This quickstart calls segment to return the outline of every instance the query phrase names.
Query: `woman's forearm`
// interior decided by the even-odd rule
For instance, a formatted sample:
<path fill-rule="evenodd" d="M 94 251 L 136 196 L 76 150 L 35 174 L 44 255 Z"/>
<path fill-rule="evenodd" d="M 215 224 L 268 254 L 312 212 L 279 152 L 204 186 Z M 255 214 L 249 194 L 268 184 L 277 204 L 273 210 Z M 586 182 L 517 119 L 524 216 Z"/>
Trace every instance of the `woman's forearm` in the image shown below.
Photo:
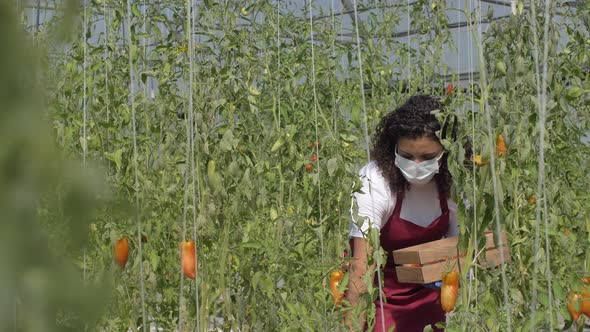
<path fill-rule="evenodd" d="M 374 266 L 368 266 L 368 257 L 372 252 L 371 248 L 367 240 L 363 238 L 352 238 L 353 258 L 350 266 L 348 287 L 346 294 L 346 299 L 351 307 L 345 314 L 344 321 L 351 331 L 362 331 L 366 320 L 366 306 L 367 306 L 365 294 L 367 290 L 367 286 L 363 280 L 372 280 Z M 366 278 L 369 273 L 371 278 Z"/>
<path fill-rule="evenodd" d="M 361 301 L 362 295 L 366 292 L 366 288 L 361 280 L 358 279 L 353 282 L 353 278 L 350 278 L 348 288 L 346 294 L 346 299 L 350 305 L 351 309 L 345 313 L 345 323 L 352 331 L 361 330 L 366 320 L 366 310 L 362 310 L 360 313 L 356 310 L 360 306 L 361 308 L 365 306 L 364 301 Z M 359 286 L 362 284 L 364 286 Z"/>

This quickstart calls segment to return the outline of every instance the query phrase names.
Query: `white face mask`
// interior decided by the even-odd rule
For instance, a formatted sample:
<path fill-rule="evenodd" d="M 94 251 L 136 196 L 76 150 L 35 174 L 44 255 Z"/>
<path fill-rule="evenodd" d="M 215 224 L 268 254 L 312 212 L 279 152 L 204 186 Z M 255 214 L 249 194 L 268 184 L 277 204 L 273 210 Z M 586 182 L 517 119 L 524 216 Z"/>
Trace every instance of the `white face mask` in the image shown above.
<path fill-rule="evenodd" d="M 415 163 L 414 161 L 404 158 L 397 153 L 397 148 L 396 146 L 395 159 L 395 164 L 400 170 L 408 182 L 415 184 L 424 184 L 429 182 L 439 171 L 439 161 L 444 153 L 444 151 L 436 158 L 428 160 L 423 161 L 419 163 Z"/>

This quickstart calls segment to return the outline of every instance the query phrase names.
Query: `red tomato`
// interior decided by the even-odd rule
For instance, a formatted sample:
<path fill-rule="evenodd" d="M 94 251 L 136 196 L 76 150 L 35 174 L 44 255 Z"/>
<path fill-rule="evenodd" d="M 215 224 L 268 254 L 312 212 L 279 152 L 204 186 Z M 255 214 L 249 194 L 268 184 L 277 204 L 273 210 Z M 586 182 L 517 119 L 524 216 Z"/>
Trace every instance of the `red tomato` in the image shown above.
<path fill-rule="evenodd" d="M 318 149 L 321 147 L 321 143 L 318 139 L 316 142 L 316 145 Z M 309 144 L 309 148 L 312 149 L 314 148 L 314 146 L 313 142 L 310 142 Z"/>
<path fill-rule="evenodd" d="M 313 162 L 316 162 L 318 158 L 316 154 L 313 154 L 311 158 L 312 163 Z"/>
<path fill-rule="evenodd" d="M 448 95 L 452 94 L 452 93 L 454 89 L 452 84 L 450 82 L 447 86 L 447 93 Z"/>
<path fill-rule="evenodd" d="M 308 172 L 310 172 L 313 168 L 311 164 L 307 164 L 305 167 L 305 170 Z"/>
<path fill-rule="evenodd" d="M 119 266 L 123 269 L 125 266 L 128 260 L 128 256 L 129 250 L 128 245 L 128 241 L 126 237 L 122 237 L 122 238 L 116 241 L 114 247 L 114 252 L 115 260 Z"/>

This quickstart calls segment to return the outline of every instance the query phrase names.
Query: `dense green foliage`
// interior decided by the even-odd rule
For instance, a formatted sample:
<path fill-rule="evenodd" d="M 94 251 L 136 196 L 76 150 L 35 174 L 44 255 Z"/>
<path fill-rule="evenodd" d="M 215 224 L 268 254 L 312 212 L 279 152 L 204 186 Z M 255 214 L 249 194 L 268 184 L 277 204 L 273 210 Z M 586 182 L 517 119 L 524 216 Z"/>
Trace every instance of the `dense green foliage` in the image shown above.
<path fill-rule="evenodd" d="M 536 18 L 528 7 L 517 14 L 491 23 L 485 35 L 477 34 L 477 15 L 421 0 L 410 5 L 414 48 L 409 50 L 405 42 L 390 37 L 407 17 L 406 7 L 377 3 L 377 15 L 359 5 L 362 62 L 358 58 L 355 30 L 340 37 L 340 21 L 351 17 L 316 12 L 311 32 L 308 8 L 277 11 L 276 2 L 205 1 L 195 6 L 193 24 L 185 1 L 161 1 L 156 7 L 133 2 L 128 13 L 126 2 L 104 1 L 89 2 L 79 17 L 86 19 L 66 47 L 49 37 L 64 34 L 59 18 L 35 39 L 46 52 L 44 78 L 55 145 L 71 159 L 86 160 L 88 168 L 74 172 L 55 170 L 60 175 L 94 173 L 97 168 L 110 191 L 110 204 L 99 204 L 90 198 L 99 185 L 70 189 L 73 211 L 50 200 L 28 199 L 27 218 L 42 220 L 37 224 L 16 224 L 18 207 L 13 207 L 15 231 L 33 231 L 52 239 L 51 249 L 78 263 L 80 276 L 101 284 L 107 274 L 113 277 L 111 304 L 98 323 L 88 327 L 101 332 L 141 327 L 142 319 L 168 332 L 177 328 L 182 318 L 182 332 L 216 327 L 224 330 L 259 331 L 340 330 L 342 314 L 335 309 L 327 282 L 329 273 L 340 266 L 347 241 L 351 193 L 358 169 L 367 161 L 367 141 L 380 117 L 413 93 L 439 94 L 461 123 L 457 142 L 444 142 L 455 158 L 448 159 L 455 181 L 453 194 L 460 207 L 462 247 L 472 248 L 485 229 L 496 229 L 496 215 L 508 236 L 512 261 L 505 267 L 509 308 L 505 308 L 501 270 L 478 271 L 477 282 L 463 280 L 458 308 L 448 318 L 448 330 L 506 331 L 508 322 L 518 331 L 530 328 L 532 293 L 536 291 L 535 330 L 570 319 L 563 302 L 569 289 L 582 287 L 578 277 L 589 274 L 590 206 L 587 202 L 589 146 L 582 141 L 589 126 L 588 33 L 587 8 L 550 8 L 552 17 L 559 11 L 570 21 L 553 20 L 549 26 L 547 62 L 543 57 L 543 7 L 538 5 Z M 481 50 L 479 77 L 462 83 L 442 63 L 444 49 L 457 49 L 448 27 L 449 14 L 473 20 L 469 26 Z M 544 199 L 537 194 L 539 143 L 539 97 L 536 85 L 547 78 Z M 198 281 L 181 276 L 179 243 L 183 238 L 197 240 Z M 0 122 L 7 142 L 15 146 L 45 118 L 30 116 L 22 121 Z M 130 238 L 130 261 L 123 271 L 113 264 L 113 242 L 122 236 Z M 475 167 L 464 158 L 463 143 L 470 137 L 475 153 L 493 161 L 489 166 Z M 45 146 L 25 151 L 40 166 L 53 154 L 50 139 L 39 138 Z M 51 181 L 30 189 L 32 193 L 47 192 L 58 178 L 45 167 L 35 175 Z M 506 157 L 494 156 L 495 138 L 502 132 L 509 150 Z M 535 249 L 536 206 L 542 203 L 541 226 L 540 250 Z M 549 69 L 537 82 L 534 48 L 538 47 L 539 61 Z M 15 65 L 17 59 L 6 59 L 0 65 L 20 73 L 31 72 Z M 17 103 L 1 99 L 13 113 L 3 118 L 19 120 Z M 55 305 L 66 318 L 72 303 L 56 301 Z M 23 164 L 17 157 L 0 155 L 0 162 Z M 143 277 L 146 317 L 142 317 L 141 273 Z M 560 34 L 568 34 L 569 44 L 556 47 Z M 71 326 L 76 319 L 58 319 L 58 325 Z M 7 173 L 21 187 L 29 175 L 19 178 Z M 29 102 L 25 95 L 11 93 L 9 97 Z M 13 287 L 17 297 L 22 298 L 27 290 Z M 548 290 L 548 269 L 552 272 L 552 294 Z M 96 32 L 100 22 L 106 22 L 106 33 Z M 535 256 L 538 260 L 536 285 L 533 279 Z M 73 284 L 71 273 L 62 283 Z M 456 88 L 447 96 L 446 84 Z M 495 187 L 490 169 L 495 166 Z M 98 212 L 86 215 L 92 205 Z M 550 253 L 543 249 L 548 238 Z"/>

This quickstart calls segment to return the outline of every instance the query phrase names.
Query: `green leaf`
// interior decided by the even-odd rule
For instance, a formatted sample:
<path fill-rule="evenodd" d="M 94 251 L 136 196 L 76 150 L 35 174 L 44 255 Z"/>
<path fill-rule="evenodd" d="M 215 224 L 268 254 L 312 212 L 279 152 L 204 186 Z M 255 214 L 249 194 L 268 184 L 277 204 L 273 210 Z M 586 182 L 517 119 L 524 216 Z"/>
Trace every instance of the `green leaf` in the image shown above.
<path fill-rule="evenodd" d="M 244 242 L 240 244 L 240 247 L 245 248 L 255 249 L 259 249 L 263 247 L 262 246 L 259 242 L 249 241 L 251 242 Z"/>
<path fill-rule="evenodd" d="M 579 98 L 584 92 L 581 88 L 574 86 L 572 87 L 570 87 L 566 92 L 566 96 L 571 100 L 573 100 Z"/>
<path fill-rule="evenodd" d="M 497 60 L 495 66 L 497 71 L 503 75 L 507 74 L 506 73 L 506 66 L 503 61 L 499 60 Z"/>
<path fill-rule="evenodd" d="M 150 262 L 154 271 L 158 268 L 160 260 L 160 256 L 154 253 L 153 252 L 150 256 Z"/>
<path fill-rule="evenodd" d="M 341 133 L 340 136 L 341 139 L 346 142 L 351 143 L 356 141 L 357 139 L 358 141 L 358 137 L 355 137 L 357 136 L 351 134 L 347 134 Z"/>
<path fill-rule="evenodd" d="M 519 290 L 515 288 L 511 288 L 510 290 L 510 294 L 512 299 L 515 303 L 520 305 L 523 304 L 524 304 L 524 299 L 522 294 Z"/>
<path fill-rule="evenodd" d="M 230 129 L 229 129 L 224 132 L 223 137 L 219 144 L 219 147 L 224 151 L 230 151 L 234 150 L 237 146 L 239 142 L 239 139 L 234 138 L 233 133 Z"/>
<path fill-rule="evenodd" d="M 548 307 L 549 302 L 549 298 L 547 293 L 545 292 L 539 292 L 538 294 L 539 302 L 545 306 Z"/>
<path fill-rule="evenodd" d="M 328 172 L 329 176 L 333 176 L 334 173 L 338 168 L 337 158 L 332 158 L 328 160 L 327 165 Z"/>
<path fill-rule="evenodd" d="M 559 282 L 554 282 L 552 286 L 553 286 L 553 288 L 554 298 L 559 299 L 564 299 L 566 295 L 565 296 L 565 292 L 563 288 Z"/>
<path fill-rule="evenodd" d="M 134 16 L 138 17 L 142 16 L 141 13 L 137 7 L 137 4 L 135 3 L 130 7 L 132 8 L 132 12 Z"/>
<path fill-rule="evenodd" d="M 271 152 L 275 152 L 277 151 L 284 145 L 285 141 L 283 137 L 281 136 L 276 140 L 271 149 Z"/>
<path fill-rule="evenodd" d="M 278 214 L 277 210 L 273 207 L 271 207 L 270 210 L 270 217 L 271 221 L 273 221 L 277 219 L 278 218 Z"/>
<path fill-rule="evenodd" d="M 107 159 L 114 162 L 116 165 L 118 171 L 119 171 L 121 167 L 122 157 L 122 153 L 125 151 L 123 150 L 125 149 L 121 148 L 119 149 L 118 149 L 113 152 L 105 152 L 104 154 L 106 159 Z"/>
<path fill-rule="evenodd" d="M 149 17 L 151 18 L 149 19 L 156 21 L 163 22 L 167 22 L 167 18 L 163 15 L 154 15 Z"/>

